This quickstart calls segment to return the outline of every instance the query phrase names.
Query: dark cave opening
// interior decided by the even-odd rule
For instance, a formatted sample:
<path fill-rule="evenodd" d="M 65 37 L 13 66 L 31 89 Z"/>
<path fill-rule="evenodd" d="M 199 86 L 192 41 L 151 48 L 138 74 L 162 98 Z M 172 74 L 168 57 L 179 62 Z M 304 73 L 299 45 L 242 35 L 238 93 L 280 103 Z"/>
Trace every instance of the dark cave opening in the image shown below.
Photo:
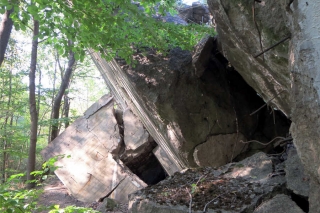
<path fill-rule="evenodd" d="M 309 204 L 308 199 L 300 196 L 294 193 L 291 193 L 291 198 L 304 212 L 308 213 L 309 211 Z"/>
<path fill-rule="evenodd" d="M 158 145 L 150 136 L 148 142 L 144 144 L 140 147 L 134 150 L 127 149 L 123 139 L 121 143 L 120 150 L 119 152 L 122 153 L 120 159 L 130 171 L 139 177 L 143 181 L 148 185 L 152 185 L 156 184 L 162 180 L 163 180 L 168 176 L 167 174 L 154 154 L 153 151 Z M 124 134 L 123 115 L 123 111 L 115 109 L 115 117 L 117 121 L 119 128 L 119 132 L 122 137 L 122 139 Z"/>
<path fill-rule="evenodd" d="M 127 152 L 121 159 L 124 164 L 135 174 L 148 185 L 153 185 L 163 180 L 168 176 L 167 174 L 152 151 L 157 145 L 155 141 L 151 141 L 153 142 L 149 142 L 147 146 L 145 146 L 138 156 L 131 157 L 133 156 L 127 151 L 125 152 Z"/>
<path fill-rule="evenodd" d="M 277 137 L 288 137 L 289 133 L 289 129 L 291 122 L 281 111 L 276 109 L 269 103 L 264 101 L 261 97 L 245 80 L 240 74 L 228 61 L 220 52 L 218 48 L 217 40 L 213 39 L 213 43 L 211 51 L 211 56 L 207 63 L 206 69 L 200 78 L 203 84 L 204 91 L 212 97 L 221 109 L 233 111 L 236 117 L 236 121 L 232 124 L 236 126 L 236 131 L 241 133 L 246 137 L 247 141 L 255 140 L 261 142 L 261 144 L 254 143 L 250 143 L 246 153 L 241 156 L 236 160 L 240 160 L 258 151 L 262 151 L 267 153 L 272 152 L 279 153 L 274 148 L 274 143 L 267 143 Z M 262 145 L 262 143 L 269 144 L 267 145 Z"/>

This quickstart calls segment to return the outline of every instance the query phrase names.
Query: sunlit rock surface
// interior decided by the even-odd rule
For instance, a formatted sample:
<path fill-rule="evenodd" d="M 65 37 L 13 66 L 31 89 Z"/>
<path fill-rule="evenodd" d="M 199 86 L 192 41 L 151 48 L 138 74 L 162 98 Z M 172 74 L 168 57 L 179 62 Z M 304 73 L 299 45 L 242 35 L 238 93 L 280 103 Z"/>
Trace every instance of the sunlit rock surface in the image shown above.
<path fill-rule="evenodd" d="M 42 154 L 46 160 L 53 157 L 57 157 L 55 173 L 62 182 L 78 200 L 87 202 L 96 201 L 108 195 L 117 200 L 123 201 L 127 201 L 127 195 L 148 185 L 128 169 L 119 159 L 119 153 L 122 141 L 120 134 L 118 125 L 114 113 L 114 103 L 112 95 L 105 95 L 85 112 L 85 116 L 79 118 L 46 147 L 42 152 Z"/>

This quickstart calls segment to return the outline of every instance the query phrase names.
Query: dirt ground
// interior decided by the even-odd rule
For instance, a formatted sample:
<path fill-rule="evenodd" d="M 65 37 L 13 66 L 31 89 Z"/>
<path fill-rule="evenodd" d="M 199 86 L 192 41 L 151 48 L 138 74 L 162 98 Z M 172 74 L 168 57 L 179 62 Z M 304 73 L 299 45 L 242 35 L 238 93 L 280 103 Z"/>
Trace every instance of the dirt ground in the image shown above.
<path fill-rule="evenodd" d="M 113 209 L 113 211 L 103 211 L 99 210 L 102 208 L 103 203 L 99 202 L 87 203 L 82 202 L 73 197 L 68 191 L 68 190 L 58 178 L 54 175 L 53 176 L 49 178 L 44 182 L 42 187 L 44 191 L 39 198 L 38 204 L 47 207 L 54 205 L 59 205 L 61 209 L 62 208 L 69 206 L 85 207 L 89 207 L 93 209 L 101 212 L 114 213 L 126 213 L 127 211 L 127 204 L 124 204 L 118 203 L 118 206 Z M 43 211 L 40 213 L 45 213 L 50 211 Z"/>

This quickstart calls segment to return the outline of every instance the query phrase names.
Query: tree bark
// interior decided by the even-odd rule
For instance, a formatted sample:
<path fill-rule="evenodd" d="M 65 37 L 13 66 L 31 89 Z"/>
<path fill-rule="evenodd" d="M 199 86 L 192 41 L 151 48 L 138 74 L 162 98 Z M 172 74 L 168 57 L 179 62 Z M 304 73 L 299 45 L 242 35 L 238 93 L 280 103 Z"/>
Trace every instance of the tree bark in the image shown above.
<path fill-rule="evenodd" d="M 64 98 L 64 105 L 63 109 L 64 107 L 63 113 L 64 111 L 64 116 L 65 118 L 69 118 L 70 102 L 70 98 L 68 97 L 68 93 L 65 93 Z M 65 123 L 65 127 L 66 129 L 69 125 L 69 120 L 66 120 Z"/>
<path fill-rule="evenodd" d="M 2 21 L 0 29 L 0 66 L 1 66 L 4 60 L 5 52 L 8 44 L 12 29 L 13 26 L 13 22 L 11 18 L 10 19 L 10 15 L 13 11 L 13 7 L 11 10 L 7 10 L 3 15 L 2 17 Z"/>
<path fill-rule="evenodd" d="M 59 119 L 60 109 L 62 98 L 65 92 L 69 85 L 70 80 L 75 62 L 74 54 L 71 50 L 69 53 L 69 57 L 68 66 L 64 74 L 57 96 L 56 96 L 54 101 L 53 108 L 52 119 Z M 57 122 L 56 122 L 52 125 L 51 136 L 51 141 L 55 139 L 58 135 L 59 131 L 59 126 Z"/>
<path fill-rule="evenodd" d="M 55 97 L 55 93 L 56 77 L 57 70 L 58 58 L 58 54 L 57 52 L 57 57 L 56 59 L 54 72 L 53 81 L 53 90 L 51 100 L 51 110 L 50 119 L 54 118 L 53 117 L 53 106 Z M 48 133 L 49 131 L 48 138 L 48 145 L 51 141 L 51 135 L 52 125 L 49 125 L 49 129 Z"/>
<path fill-rule="evenodd" d="M 34 20 L 33 38 L 32 43 L 31 62 L 30 66 L 29 79 L 29 107 L 31 120 L 30 135 L 30 141 L 28 161 L 27 170 L 27 179 L 28 183 L 27 188 L 29 189 L 34 188 L 35 184 L 36 183 L 31 183 L 35 178 L 34 176 L 30 174 L 31 172 L 35 171 L 36 157 L 36 147 L 37 139 L 38 117 L 36 104 L 35 83 L 35 78 L 37 59 L 38 40 L 37 36 L 39 33 L 39 22 L 36 20 Z"/>

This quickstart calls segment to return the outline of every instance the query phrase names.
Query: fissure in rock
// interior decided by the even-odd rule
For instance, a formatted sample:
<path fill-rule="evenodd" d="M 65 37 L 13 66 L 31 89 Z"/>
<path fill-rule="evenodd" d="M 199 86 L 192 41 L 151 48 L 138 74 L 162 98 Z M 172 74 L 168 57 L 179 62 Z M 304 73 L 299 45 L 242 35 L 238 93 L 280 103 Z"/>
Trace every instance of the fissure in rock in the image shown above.
<path fill-rule="evenodd" d="M 305 212 L 309 212 L 309 203 L 308 199 L 301 196 L 294 194 L 296 193 L 291 193 L 291 199 Z"/>
<path fill-rule="evenodd" d="M 137 148 L 133 150 L 126 146 L 125 137 L 124 138 L 126 124 L 123 123 L 126 122 L 134 122 L 129 118 L 133 117 L 127 117 L 124 121 L 123 117 L 124 115 L 121 110 L 115 109 L 114 114 L 118 124 L 119 128 L 119 133 L 121 137 L 121 140 L 119 144 L 120 148 L 117 148 L 118 152 L 113 155 L 114 158 L 121 160 L 124 164 L 126 166 L 143 181 L 148 185 L 152 185 L 157 183 L 164 179 L 167 175 L 159 162 L 156 157 L 153 153 L 153 150 L 157 147 L 157 143 L 153 140 L 151 136 L 149 136 L 148 141 L 143 144 Z M 130 112 L 129 114 L 135 118 Z M 137 119 L 136 122 L 140 122 Z"/>
<path fill-rule="evenodd" d="M 148 185 L 153 185 L 161 181 L 162 180 L 164 180 L 167 175 L 166 173 L 152 151 L 157 145 L 155 141 L 151 141 L 147 146 L 146 145 L 140 155 L 134 157 L 134 158 L 130 156 L 130 153 L 124 153 L 121 158 L 122 162 L 135 174 Z"/>

